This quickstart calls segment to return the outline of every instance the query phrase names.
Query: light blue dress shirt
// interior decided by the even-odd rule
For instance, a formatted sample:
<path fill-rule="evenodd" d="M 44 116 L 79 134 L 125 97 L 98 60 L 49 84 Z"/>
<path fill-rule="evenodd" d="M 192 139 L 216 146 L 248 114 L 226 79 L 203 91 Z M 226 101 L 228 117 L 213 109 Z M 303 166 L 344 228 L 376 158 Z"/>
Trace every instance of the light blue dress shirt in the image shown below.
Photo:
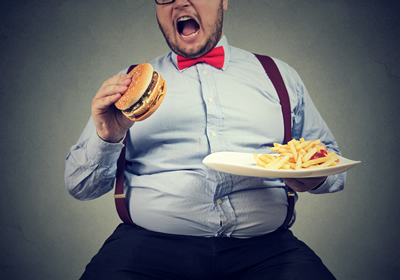
<path fill-rule="evenodd" d="M 283 181 L 276 178 L 261 178 L 238 176 L 214 171 L 202 164 L 202 159 L 211 153 L 226 151 L 253 153 L 269 153 L 274 142 L 284 143 L 283 120 L 278 96 L 262 66 L 253 54 L 228 45 L 227 38 L 223 37 L 217 46 L 223 46 L 225 51 L 224 69 L 217 69 L 203 62 L 181 71 L 176 68 L 177 58 L 173 51 L 150 62 L 166 81 L 167 92 L 161 107 L 148 119 L 134 124 L 127 135 L 127 146 L 125 178 L 125 191 L 132 220 L 138 225 L 149 230 L 166 233 L 207 237 L 218 236 L 245 238 L 266 234 L 277 229 L 284 221 L 287 210 L 287 199 Z M 65 162 L 65 184 L 71 195 L 80 200 L 94 199 L 108 192 L 113 188 L 117 162 L 123 143 L 110 144 L 102 141 L 98 136 L 91 118 L 78 141 L 70 150 Z M 280 70 L 290 95 L 293 138 L 320 139 L 330 149 L 340 155 L 335 139 L 315 107 L 303 83 L 295 70 L 280 60 L 274 59 Z M 342 190 L 347 173 L 329 176 L 322 186 L 310 193 L 327 193 Z"/>

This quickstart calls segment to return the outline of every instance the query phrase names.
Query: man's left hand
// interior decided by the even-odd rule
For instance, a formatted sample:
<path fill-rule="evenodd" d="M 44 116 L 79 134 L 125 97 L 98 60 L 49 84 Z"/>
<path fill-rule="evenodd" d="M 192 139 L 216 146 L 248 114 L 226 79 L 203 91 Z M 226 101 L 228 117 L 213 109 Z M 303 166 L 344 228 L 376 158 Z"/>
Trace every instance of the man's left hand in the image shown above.
<path fill-rule="evenodd" d="M 312 178 L 287 178 L 283 179 L 286 184 L 295 191 L 298 192 L 305 192 L 311 190 L 315 188 L 324 182 L 327 177 L 314 177 Z"/>

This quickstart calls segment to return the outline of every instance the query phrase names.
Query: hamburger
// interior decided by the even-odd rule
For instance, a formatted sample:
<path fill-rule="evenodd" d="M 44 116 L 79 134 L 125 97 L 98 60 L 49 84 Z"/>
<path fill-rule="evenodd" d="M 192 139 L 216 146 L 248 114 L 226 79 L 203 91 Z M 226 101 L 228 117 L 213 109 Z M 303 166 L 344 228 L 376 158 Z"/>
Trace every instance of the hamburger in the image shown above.
<path fill-rule="evenodd" d="M 164 98 L 166 91 L 166 86 L 164 81 L 159 73 L 153 70 L 152 64 L 147 63 L 143 63 L 138 65 L 129 72 L 132 77 L 132 81 L 127 90 L 119 100 L 114 105 L 127 117 L 133 121 L 140 121 L 144 120 L 153 114 L 158 109 Z"/>

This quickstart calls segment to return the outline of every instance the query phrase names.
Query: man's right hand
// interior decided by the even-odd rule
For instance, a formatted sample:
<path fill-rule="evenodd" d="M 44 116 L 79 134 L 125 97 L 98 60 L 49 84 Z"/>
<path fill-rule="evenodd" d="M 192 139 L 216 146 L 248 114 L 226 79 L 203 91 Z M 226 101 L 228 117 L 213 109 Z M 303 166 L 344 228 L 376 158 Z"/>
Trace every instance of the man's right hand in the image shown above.
<path fill-rule="evenodd" d="M 106 142 L 115 143 L 119 142 L 125 135 L 134 122 L 132 121 L 122 114 L 122 112 L 115 107 L 114 103 L 119 100 L 126 91 L 132 79 L 132 76 L 128 74 L 119 74 L 105 81 L 97 93 L 92 102 L 92 115 L 97 131 L 98 136 Z"/>

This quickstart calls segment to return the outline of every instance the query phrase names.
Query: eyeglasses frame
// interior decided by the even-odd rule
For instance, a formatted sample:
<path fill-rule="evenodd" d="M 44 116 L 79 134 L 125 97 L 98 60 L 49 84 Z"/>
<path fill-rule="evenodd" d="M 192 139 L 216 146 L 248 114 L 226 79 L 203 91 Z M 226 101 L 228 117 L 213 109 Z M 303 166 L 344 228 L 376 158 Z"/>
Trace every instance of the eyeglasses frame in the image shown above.
<path fill-rule="evenodd" d="M 174 2 L 176 1 L 174 0 L 169 1 L 171 2 L 163 3 L 158 3 L 157 0 L 155 0 L 155 3 L 158 5 L 165 5 L 170 4 Z"/>

